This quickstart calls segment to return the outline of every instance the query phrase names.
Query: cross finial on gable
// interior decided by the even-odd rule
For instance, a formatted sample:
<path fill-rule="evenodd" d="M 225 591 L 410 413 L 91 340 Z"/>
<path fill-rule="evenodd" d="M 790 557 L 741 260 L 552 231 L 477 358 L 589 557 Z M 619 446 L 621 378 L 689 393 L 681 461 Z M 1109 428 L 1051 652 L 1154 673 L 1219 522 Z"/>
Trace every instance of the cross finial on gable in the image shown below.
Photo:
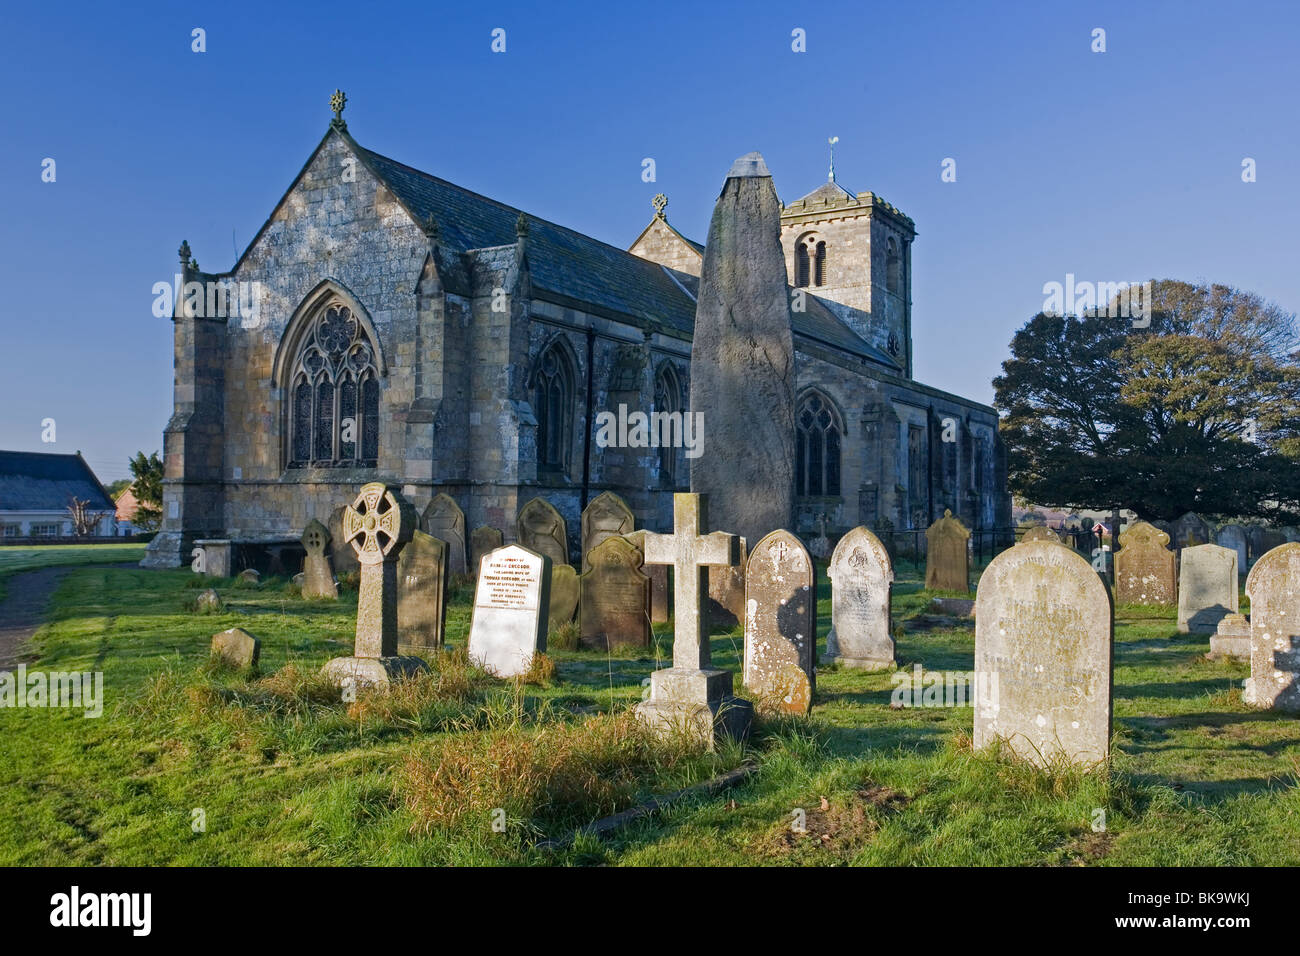
<path fill-rule="evenodd" d="M 666 220 L 665 209 L 668 202 L 666 195 L 660 192 L 653 198 L 652 203 L 656 211 L 656 218 L 662 219 Z"/>
<path fill-rule="evenodd" d="M 334 117 L 330 125 L 342 130 L 346 130 L 346 123 L 343 119 L 342 114 L 346 106 L 347 100 L 346 94 L 342 91 L 336 88 L 330 99 L 330 106 L 334 113 Z"/>

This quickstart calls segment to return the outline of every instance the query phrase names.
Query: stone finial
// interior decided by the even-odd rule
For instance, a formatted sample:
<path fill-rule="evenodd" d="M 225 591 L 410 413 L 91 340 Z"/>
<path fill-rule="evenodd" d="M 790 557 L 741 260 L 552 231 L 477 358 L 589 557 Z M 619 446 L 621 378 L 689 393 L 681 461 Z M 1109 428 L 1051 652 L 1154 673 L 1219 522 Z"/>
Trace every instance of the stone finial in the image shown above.
<path fill-rule="evenodd" d="M 520 213 L 516 221 L 515 230 L 517 237 L 527 237 L 529 230 L 529 226 L 525 213 Z"/>
<path fill-rule="evenodd" d="M 191 258 L 191 249 L 187 240 L 183 240 L 179 248 L 178 252 L 180 263 L 184 266 L 189 266 Z"/>
<path fill-rule="evenodd" d="M 655 214 L 656 218 L 666 220 L 665 209 L 668 202 L 666 195 L 662 193 L 658 193 L 652 200 L 652 204 L 655 210 Z"/>
<path fill-rule="evenodd" d="M 330 107 L 334 113 L 334 117 L 331 122 L 331 126 L 341 130 L 346 130 L 346 123 L 343 118 L 342 115 L 347 103 L 346 93 L 336 88 L 330 99 Z"/>
<path fill-rule="evenodd" d="M 430 212 L 421 224 L 424 233 L 430 241 L 437 241 L 440 237 L 440 230 L 434 214 Z"/>

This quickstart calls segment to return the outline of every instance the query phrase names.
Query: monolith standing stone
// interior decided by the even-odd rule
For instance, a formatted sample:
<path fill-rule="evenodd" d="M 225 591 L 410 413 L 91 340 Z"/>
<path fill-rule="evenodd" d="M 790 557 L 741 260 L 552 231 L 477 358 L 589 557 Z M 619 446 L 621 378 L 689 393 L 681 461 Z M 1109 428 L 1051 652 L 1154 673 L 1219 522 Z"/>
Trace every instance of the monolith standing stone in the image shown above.
<path fill-rule="evenodd" d="M 1111 735 L 1112 653 L 1113 613 L 1109 589 L 1090 563 L 1071 549 L 1041 541 L 1018 545 L 999 554 L 982 573 L 977 590 L 975 654 L 976 689 L 974 743 L 979 750 L 1002 738 L 1013 752 L 1037 765 L 1047 765 L 1058 759 L 1083 766 L 1107 759 Z"/>
<path fill-rule="evenodd" d="M 810 709 L 815 686 L 815 655 L 816 633 L 813 590 L 814 576 L 811 556 L 796 536 L 785 530 L 771 532 L 757 544 L 747 563 L 744 639 L 744 684 L 757 696 L 759 709 L 805 715 Z"/>
<path fill-rule="evenodd" d="M 1253 566 L 1246 583 L 1246 592 L 1251 602 L 1251 673 L 1243 700 L 1253 706 L 1292 712 L 1300 711 L 1300 543 L 1286 543 L 1267 552 Z"/>
<path fill-rule="evenodd" d="M 794 354 L 786 263 L 781 243 L 781 207 L 763 156 L 755 152 L 738 159 L 730 170 L 713 213 L 704 254 L 691 353 L 690 409 L 702 415 L 703 452 L 691 462 L 691 492 L 709 495 L 714 525 L 755 542 L 775 529 L 792 525 L 794 446 Z"/>

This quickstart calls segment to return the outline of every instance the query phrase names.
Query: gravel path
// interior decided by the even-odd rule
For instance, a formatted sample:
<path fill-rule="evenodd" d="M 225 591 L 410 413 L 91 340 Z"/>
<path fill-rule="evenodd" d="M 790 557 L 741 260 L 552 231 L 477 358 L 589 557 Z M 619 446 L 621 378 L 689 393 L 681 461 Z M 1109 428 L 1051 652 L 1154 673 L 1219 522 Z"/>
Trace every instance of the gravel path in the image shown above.
<path fill-rule="evenodd" d="M 61 566 L 44 568 L 13 574 L 6 579 L 6 598 L 0 602 L 0 670 L 11 670 L 20 660 L 19 649 L 23 643 L 30 639 L 42 623 L 52 594 L 62 580 L 76 566 Z"/>

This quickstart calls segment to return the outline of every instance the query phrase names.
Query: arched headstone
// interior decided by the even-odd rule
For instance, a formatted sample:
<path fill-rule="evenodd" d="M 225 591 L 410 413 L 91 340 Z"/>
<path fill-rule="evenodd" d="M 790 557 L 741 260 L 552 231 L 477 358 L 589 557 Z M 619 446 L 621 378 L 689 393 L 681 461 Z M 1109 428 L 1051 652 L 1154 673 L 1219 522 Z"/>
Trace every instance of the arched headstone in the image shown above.
<path fill-rule="evenodd" d="M 1286 543 L 1269 551 L 1258 560 L 1247 578 L 1246 591 L 1251 603 L 1251 676 L 1244 699 L 1254 706 L 1293 712 L 1300 711 L 1300 543 Z"/>
<path fill-rule="evenodd" d="M 1138 521 L 1123 531 L 1120 536 L 1121 549 L 1114 555 L 1116 582 L 1115 600 L 1117 604 L 1173 605 L 1176 601 L 1176 554 L 1167 548 L 1169 535 L 1146 521 Z"/>
<path fill-rule="evenodd" d="M 828 570 L 832 588 L 832 621 L 827 643 L 827 656 L 832 662 L 855 668 L 874 670 L 892 668 L 895 663 L 895 645 L 891 630 L 891 593 L 894 574 L 888 553 L 877 537 L 866 527 L 860 526 L 843 535 L 832 554 Z"/>
<path fill-rule="evenodd" d="M 927 529 L 927 562 L 925 586 L 927 590 L 941 590 L 969 592 L 969 555 L 968 544 L 970 532 L 961 521 L 953 516 L 951 510 L 946 509 L 944 515 Z"/>
<path fill-rule="evenodd" d="M 1242 573 L 1249 567 L 1248 540 L 1244 528 L 1236 524 L 1228 524 L 1220 528 L 1216 534 L 1214 540 L 1219 546 L 1230 548 L 1236 551 L 1238 556 L 1237 561 L 1238 573 Z"/>
<path fill-rule="evenodd" d="M 1062 758 L 1073 764 L 1086 765 L 1107 760 L 1111 735 L 1112 653 L 1113 610 L 1108 588 L 1089 562 L 1072 550 L 1044 542 L 1033 542 L 1005 550 L 986 567 L 979 582 L 976 600 L 975 676 L 976 684 L 974 743 L 981 750 L 1001 738 L 1014 753 L 1040 766 Z"/>
<path fill-rule="evenodd" d="M 450 574 L 465 574 L 468 568 L 466 552 L 466 527 L 464 514 L 453 498 L 443 492 L 432 500 L 423 513 L 421 524 L 424 532 L 442 540 L 448 544 L 448 569 Z"/>
<path fill-rule="evenodd" d="M 553 564 L 568 564 L 567 528 L 565 520 L 555 507 L 539 496 L 529 501 L 519 512 L 516 530 L 518 543 L 527 548 L 550 558 Z"/>
<path fill-rule="evenodd" d="M 593 549 L 608 538 L 627 535 L 634 530 L 635 520 L 632 512 L 622 498 L 610 491 L 605 491 L 589 503 L 582 513 L 581 526 L 582 571 L 587 571 L 590 567 L 588 556 Z"/>
<path fill-rule="evenodd" d="M 503 546 L 504 542 L 504 536 L 502 530 L 488 526 L 480 526 L 473 531 L 470 541 L 470 551 L 469 558 L 472 571 L 476 576 L 483 556 L 492 551 Z"/>
<path fill-rule="evenodd" d="M 644 558 L 639 547 L 621 537 L 607 537 L 589 552 L 590 568 L 581 575 L 580 643 L 583 648 L 605 650 L 621 647 L 649 647 L 651 640 L 650 611 L 650 579 L 643 571 Z"/>
<path fill-rule="evenodd" d="M 330 543 L 330 533 L 327 527 L 318 520 L 313 519 L 305 528 L 301 540 L 306 553 L 304 564 L 301 593 L 306 598 L 337 599 L 338 593 L 327 549 Z"/>
<path fill-rule="evenodd" d="M 755 547 L 747 560 L 745 581 L 744 684 L 758 696 L 760 708 L 791 713 L 808 713 L 815 688 L 816 625 L 813 565 L 811 555 L 795 535 L 784 529 L 767 534 Z"/>

